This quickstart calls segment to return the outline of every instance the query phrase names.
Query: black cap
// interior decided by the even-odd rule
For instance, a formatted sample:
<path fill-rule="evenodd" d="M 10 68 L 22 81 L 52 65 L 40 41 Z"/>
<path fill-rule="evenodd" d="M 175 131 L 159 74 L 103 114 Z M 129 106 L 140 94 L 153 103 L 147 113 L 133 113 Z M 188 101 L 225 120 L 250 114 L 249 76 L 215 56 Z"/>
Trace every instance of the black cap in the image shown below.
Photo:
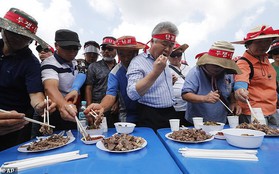
<path fill-rule="evenodd" d="M 64 29 L 59 29 L 61 30 L 57 30 L 55 34 L 55 40 L 59 46 L 74 46 L 72 45 L 76 46 L 81 47 L 81 46 L 78 35 L 77 33 L 70 30 Z"/>

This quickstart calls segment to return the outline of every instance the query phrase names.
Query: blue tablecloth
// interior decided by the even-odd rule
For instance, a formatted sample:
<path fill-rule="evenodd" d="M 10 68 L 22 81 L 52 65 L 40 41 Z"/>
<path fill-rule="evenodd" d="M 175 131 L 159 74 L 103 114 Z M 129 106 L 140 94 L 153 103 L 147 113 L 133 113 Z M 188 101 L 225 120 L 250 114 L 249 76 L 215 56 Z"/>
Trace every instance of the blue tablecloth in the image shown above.
<path fill-rule="evenodd" d="M 17 151 L 18 146 L 0 152 L 0 164 L 9 161 L 54 154 L 68 152 L 76 150 L 80 150 L 80 154 L 88 154 L 89 158 L 66 162 L 25 170 L 19 173 L 26 174 L 24 173 L 49 174 L 84 174 L 88 173 L 93 174 L 110 174 L 114 173 L 121 174 L 138 174 L 136 173 L 143 174 L 147 173 L 150 174 L 177 174 L 182 173 L 179 168 L 162 143 L 151 128 L 136 128 L 135 129 L 132 135 L 142 137 L 146 139 L 148 143 L 146 147 L 138 151 L 127 153 L 111 153 L 100 150 L 94 145 L 86 145 L 80 140 L 81 136 L 76 131 L 72 131 L 77 139 L 72 143 L 60 148 L 40 153 L 23 153 Z M 115 133 L 115 129 L 109 129 L 108 133 L 103 134 L 107 137 Z"/>
<path fill-rule="evenodd" d="M 179 148 L 186 147 L 190 148 L 213 149 L 242 149 L 229 145 L 225 140 L 221 140 L 215 139 L 209 142 L 202 143 L 196 144 L 190 144 L 175 142 L 166 138 L 165 135 L 171 131 L 168 127 L 157 131 L 159 136 L 164 143 L 167 148 L 172 156 L 179 166 L 183 173 L 198 174 L 261 174 L 275 174 L 279 173 L 278 158 L 279 160 L 279 137 L 266 137 L 264 138 L 262 146 L 255 150 L 258 150 L 258 154 L 257 154 L 259 161 L 256 162 L 252 161 L 224 160 L 214 159 L 209 159 L 187 158 L 183 157 L 178 151 Z"/>

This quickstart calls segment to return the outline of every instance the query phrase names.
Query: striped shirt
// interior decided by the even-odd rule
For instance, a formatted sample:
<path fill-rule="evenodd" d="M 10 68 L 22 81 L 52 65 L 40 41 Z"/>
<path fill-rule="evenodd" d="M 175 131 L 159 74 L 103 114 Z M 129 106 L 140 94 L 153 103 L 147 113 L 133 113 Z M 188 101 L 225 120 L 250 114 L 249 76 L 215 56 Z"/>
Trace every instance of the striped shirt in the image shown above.
<path fill-rule="evenodd" d="M 136 82 L 148 75 L 153 69 L 153 64 L 155 60 L 149 52 L 145 53 L 142 53 L 137 56 L 133 58 L 128 68 L 127 76 L 128 80 L 127 92 L 129 97 L 133 100 L 138 100 L 139 103 L 152 107 L 157 108 L 163 108 L 172 107 L 174 103 L 174 98 L 172 84 L 172 77 L 168 66 L 166 66 L 164 70 L 159 76 L 147 92 L 142 96 L 140 96 L 136 89 Z"/>
<path fill-rule="evenodd" d="M 78 73 L 77 66 L 77 62 L 78 61 L 74 60 L 71 62 L 67 62 L 62 59 L 55 53 L 54 56 L 52 56 L 44 60 L 41 65 L 42 77 L 42 81 L 44 81 L 50 79 L 58 80 L 59 82 L 59 90 L 62 94 L 64 96 L 68 93 L 70 92 L 73 82 L 75 78 Z"/>

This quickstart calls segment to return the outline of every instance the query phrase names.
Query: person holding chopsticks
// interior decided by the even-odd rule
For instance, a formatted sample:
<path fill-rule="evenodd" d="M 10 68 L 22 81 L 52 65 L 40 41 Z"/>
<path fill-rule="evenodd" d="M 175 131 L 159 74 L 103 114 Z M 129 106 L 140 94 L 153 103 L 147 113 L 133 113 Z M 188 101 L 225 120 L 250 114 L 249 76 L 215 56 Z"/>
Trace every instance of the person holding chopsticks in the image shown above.
<path fill-rule="evenodd" d="M 48 48 L 48 44 L 43 41 L 42 39 L 35 35 L 38 23 L 33 17 L 22 11 L 12 7 L 3 18 L 0 18 L 0 29 L 2 37 L 0 40 L 0 107 L 1 110 L 0 115 L 0 151 L 31 139 L 31 124 L 27 124 L 26 117 L 30 117 L 32 118 L 34 111 L 40 114 L 42 114 L 46 105 L 43 86 L 41 81 L 40 64 L 39 60 L 35 56 L 29 48 L 29 46 L 32 42 L 34 40 L 43 46 Z M 49 111 L 55 111 L 55 103 L 50 102 Z"/>
<path fill-rule="evenodd" d="M 205 121 L 212 121 L 226 123 L 226 119 L 229 112 L 233 112 L 238 115 L 241 113 L 241 109 L 233 100 L 234 98 L 232 94 L 233 82 L 233 74 L 241 74 L 241 70 L 240 70 L 232 59 L 234 48 L 232 44 L 228 42 L 224 41 L 218 41 L 213 44 L 208 52 L 199 54 L 195 57 L 199 59 L 198 60 L 195 67 L 192 68 L 185 77 L 185 81 L 182 90 L 182 98 L 188 102 L 186 111 L 185 115 L 185 119 L 190 122 L 193 123 L 192 117 L 203 117 Z"/>

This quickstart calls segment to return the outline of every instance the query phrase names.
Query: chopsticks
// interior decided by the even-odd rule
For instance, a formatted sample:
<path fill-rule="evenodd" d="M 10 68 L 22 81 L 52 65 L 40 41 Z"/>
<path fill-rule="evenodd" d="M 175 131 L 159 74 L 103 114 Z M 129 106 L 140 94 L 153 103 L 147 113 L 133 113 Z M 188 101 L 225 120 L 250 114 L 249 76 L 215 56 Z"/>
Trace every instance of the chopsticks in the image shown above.
<path fill-rule="evenodd" d="M 53 128 L 55 128 L 55 126 L 44 123 L 30 118 L 26 117 L 24 117 L 25 120 L 30 122 L 38 124 L 47 126 Z M 0 112 L 7 113 L 12 113 L 9 111 L 5 111 L 7 110 L 0 109 Z"/>
<path fill-rule="evenodd" d="M 180 148 L 179 151 L 184 157 L 191 158 L 199 158 L 218 159 L 237 160 L 256 161 L 258 161 L 258 157 L 256 156 L 257 152 L 257 150 L 221 150 L 203 149 L 198 149 L 184 148 Z"/>
<path fill-rule="evenodd" d="M 89 113 L 89 114 L 95 118 L 99 115 L 92 109 L 91 109 Z"/>
<path fill-rule="evenodd" d="M 46 96 L 46 100 L 45 100 L 47 104 L 46 107 L 45 109 L 44 107 L 44 115 L 43 113 L 44 123 L 45 123 L 49 125 L 49 110 L 48 112 L 49 106 L 49 100 L 48 96 Z M 50 127 L 47 128 L 50 129 Z"/>
<path fill-rule="evenodd" d="M 247 103 L 251 113 L 251 116 L 254 117 L 255 120 L 257 120 L 256 115 L 252 107 L 251 106 L 251 105 L 248 99 L 246 99 L 246 103 Z"/>
<path fill-rule="evenodd" d="M 87 142 L 87 137 L 88 135 L 86 131 L 82 125 L 76 115 L 75 118 L 75 119 L 77 123 L 78 128 L 80 131 L 85 141 L 86 140 Z"/>
<path fill-rule="evenodd" d="M 79 150 L 78 150 L 76 151 L 75 151 L 63 153 L 52 155 L 37 157 L 20 160 L 6 162 L 0 167 L 17 167 L 18 171 L 22 171 L 23 170 L 41 166 L 43 166 L 58 163 L 73 160 L 80 159 L 88 157 L 88 154 L 79 154 Z"/>
<path fill-rule="evenodd" d="M 220 98 L 219 100 L 228 111 L 233 114 L 233 112 Z"/>

